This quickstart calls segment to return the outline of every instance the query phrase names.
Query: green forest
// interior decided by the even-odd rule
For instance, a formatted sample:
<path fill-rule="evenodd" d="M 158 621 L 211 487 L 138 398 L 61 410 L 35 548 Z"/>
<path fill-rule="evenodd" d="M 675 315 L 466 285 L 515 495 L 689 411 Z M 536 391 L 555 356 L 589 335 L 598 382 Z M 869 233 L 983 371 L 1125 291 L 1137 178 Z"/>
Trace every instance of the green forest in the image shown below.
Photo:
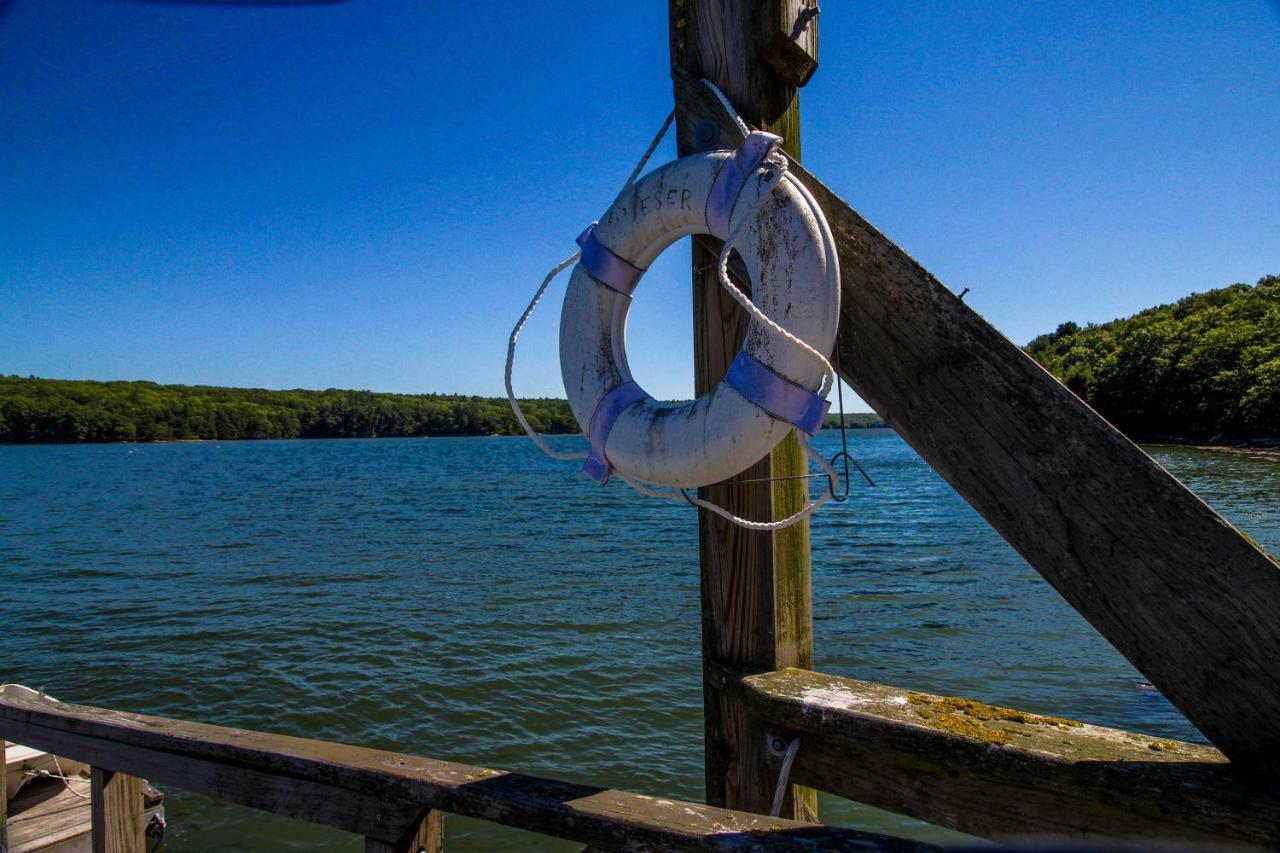
<path fill-rule="evenodd" d="M 1237 284 L 1186 297 L 1175 303 L 1147 309 L 1127 318 L 1082 327 L 1071 321 L 1032 341 L 1026 348 L 1031 355 L 1122 431 L 1134 438 L 1170 437 L 1215 442 L 1280 436 L 1280 276 L 1266 276 L 1253 285 Z"/>
<path fill-rule="evenodd" d="M 1030 342 L 1027 351 L 1124 432 L 1136 438 L 1177 437 L 1210 442 L 1280 436 L 1280 277 L 1268 276 L 1253 286 L 1238 284 L 1196 295 L 1115 321 L 1082 327 L 1071 321 Z M 517 435 L 522 432 L 505 399 L 437 394 L 409 395 L 343 390 L 270 390 L 159 384 L 141 381 L 107 382 L 0 376 L 0 443 L 63 443 L 166 440 Z M 565 400 L 532 399 L 521 402 L 527 417 L 537 431 L 554 435 L 579 432 Z M 876 415 L 852 414 L 846 417 L 851 429 L 883 426 Z M 838 426 L 838 416 L 832 414 L 826 426 Z"/>
<path fill-rule="evenodd" d="M 0 376 L 0 443 L 78 443 L 87 442 L 301 438 L 429 437 L 523 434 L 505 398 L 438 395 L 409 395 L 342 390 L 296 390 L 280 391 L 202 386 L 164 385 L 142 381 L 80 381 Z M 565 399 L 526 399 L 520 404 L 531 425 L 542 434 L 564 434 L 580 432 Z M 847 414 L 850 429 L 883 426 L 876 415 Z M 838 415 L 831 415 L 827 425 L 838 425 Z"/>
<path fill-rule="evenodd" d="M 280 391 L 202 386 L 163 385 L 139 381 L 70 381 L 0 376 L 0 442 L 17 443 L 143 441 L 210 439 L 335 438 L 518 434 L 522 432 L 505 398 L 437 395 L 408 395 L 341 390 L 296 390 Z M 565 400 L 533 399 L 521 402 L 527 418 L 538 431 L 552 434 L 578 431 Z"/>

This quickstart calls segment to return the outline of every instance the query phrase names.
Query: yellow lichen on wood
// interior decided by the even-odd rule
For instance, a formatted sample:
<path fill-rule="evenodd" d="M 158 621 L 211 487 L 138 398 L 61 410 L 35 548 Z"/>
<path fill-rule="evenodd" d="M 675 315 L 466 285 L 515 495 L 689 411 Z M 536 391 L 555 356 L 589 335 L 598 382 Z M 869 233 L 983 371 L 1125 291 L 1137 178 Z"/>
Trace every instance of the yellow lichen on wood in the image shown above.
<path fill-rule="evenodd" d="M 977 720 L 963 715 L 941 715 L 926 719 L 926 725 L 932 728 L 953 733 L 972 739 L 994 744 L 1008 744 L 1011 738 L 1006 730 L 989 727 Z"/>
<path fill-rule="evenodd" d="M 989 722 L 1007 722 L 1028 725 L 1064 728 L 1082 727 L 1084 723 L 1066 718 L 1037 715 L 1015 709 L 991 705 L 958 697 L 937 697 L 915 692 L 907 694 L 906 700 L 929 727 L 950 732 L 989 743 L 1002 744 L 1010 742 L 1011 736 L 1008 728 L 984 725 Z"/>

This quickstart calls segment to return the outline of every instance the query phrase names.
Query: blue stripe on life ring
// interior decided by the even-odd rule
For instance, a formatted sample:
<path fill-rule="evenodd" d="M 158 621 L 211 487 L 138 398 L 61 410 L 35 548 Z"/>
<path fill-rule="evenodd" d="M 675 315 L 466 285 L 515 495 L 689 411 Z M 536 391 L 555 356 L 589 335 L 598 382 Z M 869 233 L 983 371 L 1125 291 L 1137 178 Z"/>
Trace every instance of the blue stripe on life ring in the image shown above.
<path fill-rule="evenodd" d="M 611 467 L 605 455 L 605 444 L 619 415 L 627 408 L 648 396 L 644 390 L 634 381 L 629 381 L 615 387 L 602 397 L 591 416 L 588 429 L 588 436 L 590 443 L 589 454 L 582 467 L 582 472 L 589 478 L 601 484 L 608 483 Z"/>
<path fill-rule="evenodd" d="M 598 282 L 615 291 L 627 296 L 631 295 L 644 271 L 615 253 L 597 239 L 594 234 L 596 223 L 591 223 L 576 240 L 581 249 L 580 263 L 589 275 Z"/>
<path fill-rule="evenodd" d="M 724 162 L 716 176 L 707 198 L 704 215 L 709 233 L 723 240 L 728 239 L 732 217 L 739 198 L 747 181 L 782 142 L 781 136 L 761 131 L 752 131 L 731 157 Z"/>
<path fill-rule="evenodd" d="M 830 405 L 828 401 L 775 372 L 743 350 L 739 351 L 723 381 L 752 403 L 774 418 L 790 423 L 810 435 L 816 435 L 821 428 Z"/>

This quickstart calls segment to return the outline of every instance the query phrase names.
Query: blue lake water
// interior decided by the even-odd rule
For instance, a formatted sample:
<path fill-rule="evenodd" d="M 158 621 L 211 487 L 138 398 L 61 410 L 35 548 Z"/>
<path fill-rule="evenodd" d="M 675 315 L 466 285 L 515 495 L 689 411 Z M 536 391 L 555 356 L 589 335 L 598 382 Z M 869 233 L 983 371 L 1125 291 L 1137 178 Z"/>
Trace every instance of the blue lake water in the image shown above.
<path fill-rule="evenodd" d="M 619 483 L 601 489 L 517 438 L 0 447 L 0 680 L 41 686 L 63 700 L 390 749 L 686 799 L 702 797 L 699 603 L 696 521 L 688 506 L 641 498 Z M 892 432 L 851 432 L 853 449 L 879 484 L 819 513 L 812 528 L 816 662 L 822 671 L 972 698 L 1196 741 L 1199 735 Z M 1275 552 L 1280 550 L 1280 457 L 1161 447 L 1149 451 L 1237 525 Z M 355 837 L 168 790 L 169 850 L 359 849 Z M 446 824 L 450 850 L 575 850 L 581 847 L 450 816 Z M 945 832 L 824 796 L 823 819 L 937 839 Z M 827 432 L 818 443 L 830 455 L 839 437 Z"/>

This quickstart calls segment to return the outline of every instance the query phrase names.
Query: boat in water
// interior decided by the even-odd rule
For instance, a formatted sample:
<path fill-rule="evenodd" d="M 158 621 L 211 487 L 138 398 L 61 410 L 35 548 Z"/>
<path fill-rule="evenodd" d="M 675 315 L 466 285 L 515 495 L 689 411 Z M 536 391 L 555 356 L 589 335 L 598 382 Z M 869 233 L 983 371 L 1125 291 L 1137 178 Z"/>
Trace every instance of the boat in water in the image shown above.
<path fill-rule="evenodd" d="M 6 743 L 4 747 L 6 815 L 5 825 L 8 853 L 87 853 L 91 848 L 91 792 L 90 769 L 86 764 L 16 743 Z M 165 824 L 162 792 L 143 782 L 143 811 L 149 852 L 158 849 L 162 842 Z M 22 685 L 0 684 L 0 695 L 52 698 Z"/>

